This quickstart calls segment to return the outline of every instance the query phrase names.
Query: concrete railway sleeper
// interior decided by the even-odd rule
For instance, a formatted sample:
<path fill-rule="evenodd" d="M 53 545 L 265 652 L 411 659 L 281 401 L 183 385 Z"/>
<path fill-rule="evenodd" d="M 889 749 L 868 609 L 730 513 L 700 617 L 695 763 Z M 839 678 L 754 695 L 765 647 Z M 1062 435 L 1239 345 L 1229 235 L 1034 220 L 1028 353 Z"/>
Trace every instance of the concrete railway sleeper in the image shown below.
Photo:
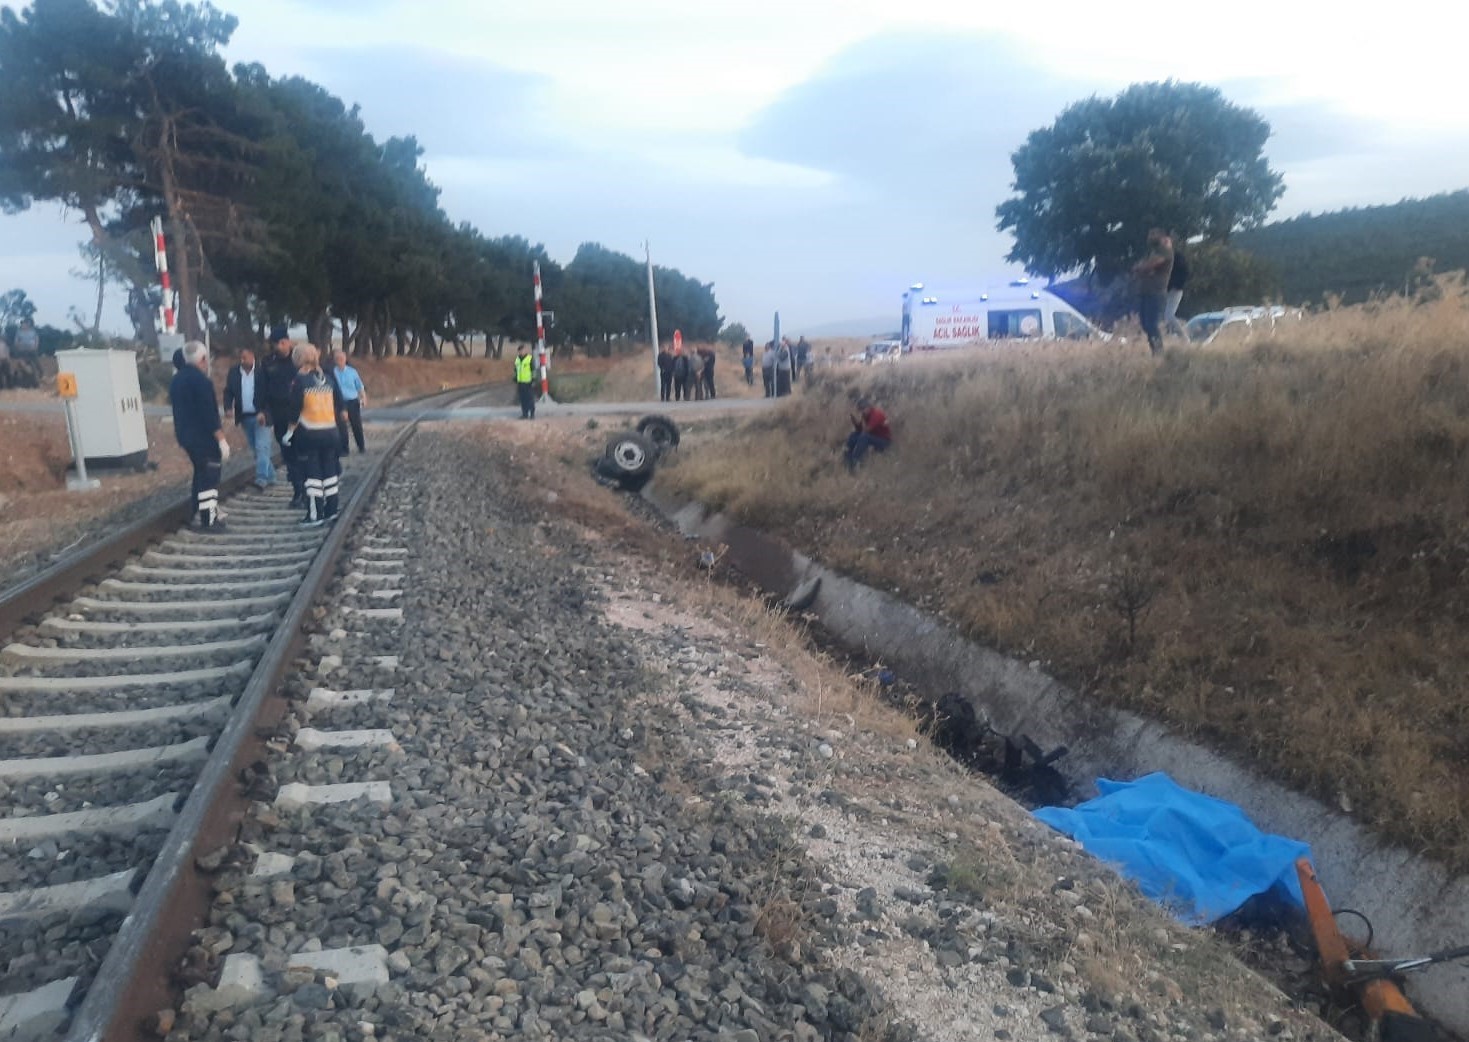
<path fill-rule="evenodd" d="M 256 717 L 296 648 L 302 621 L 336 565 L 336 556 L 390 458 L 411 435 L 413 423 L 380 440 L 384 448 L 352 460 L 345 474 L 342 517 L 336 526 L 302 533 L 284 495 L 250 489 L 223 500 L 228 532 L 208 535 L 177 525 L 178 509 L 161 512 L 153 530 L 139 527 L 123 558 L 115 542 L 96 551 L 98 562 L 68 561 L 71 588 L 34 582 L 0 595 L 0 620 L 18 620 L 0 656 L 0 1039 L 123 1037 L 129 1000 L 166 984 L 163 965 L 144 955 L 176 935 L 196 845 L 228 825 L 227 803 L 242 751 L 255 739 Z M 345 624 L 364 630 L 390 625 L 402 611 L 375 597 L 383 568 L 398 586 L 406 550 L 367 552 Z M 306 736 L 312 747 L 348 755 L 367 750 L 389 756 L 396 747 L 390 734 L 366 730 L 341 734 L 323 730 Z M 392 694 L 374 688 L 321 694 L 320 705 L 365 704 Z M 353 798 L 354 792 L 323 783 L 286 795 L 302 801 Z M 386 679 L 396 665 L 395 655 L 365 660 L 374 680 Z"/>

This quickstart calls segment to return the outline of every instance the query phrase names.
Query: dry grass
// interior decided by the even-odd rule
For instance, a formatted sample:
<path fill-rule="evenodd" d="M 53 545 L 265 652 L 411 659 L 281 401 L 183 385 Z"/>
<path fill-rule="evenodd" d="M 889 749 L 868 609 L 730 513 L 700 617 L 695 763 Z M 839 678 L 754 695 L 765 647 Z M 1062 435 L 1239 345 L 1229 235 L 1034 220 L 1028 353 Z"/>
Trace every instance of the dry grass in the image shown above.
<path fill-rule="evenodd" d="M 454 429 L 455 435 L 511 455 L 514 465 L 543 492 L 557 494 L 551 510 L 593 544 L 622 552 L 640 578 L 652 572 L 646 603 L 635 593 L 635 615 L 656 628 L 661 616 L 739 636 L 731 643 L 760 649 L 746 676 L 776 711 L 769 719 L 832 736 L 842 753 L 825 763 L 824 782 L 866 810 L 872 828 L 881 829 L 883 847 L 898 842 L 933 851 L 948 865 L 949 893 L 972 900 L 998 919 L 995 936 L 1019 939 L 1046 968 L 1067 960 L 1091 988 L 1119 1007 L 1135 1000 L 1156 1008 L 1185 990 L 1192 1002 L 1224 1007 L 1241 1023 L 1274 1019 L 1279 1009 L 1261 1006 L 1259 983 L 1209 939 L 1198 939 L 1076 848 L 1051 842 L 1024 811 L 921 739 L 912 717 L 880 700 L 872 684 L 851 675 L 813 645 L 800 619 L 770 607 L 694 564 L 703 550 L 721 551 L 671 537 L 628 508 L 628 500 L 593 484 L 578 454 L 592 447 L 597 437 L 567 422 Z M 775 951 L 799 963 L 813 924 L 814 878 L 792 871 L 802 857 L 798 816 L 754 883 L 755 933 Z M 639 760 L 697 815 L 709 806 L 679 770 L 680 741 L 671 737 L 645 749 Z M 1085 890 L 1089 912 L 1085 919 L 1050 892 L 1063 875 Z M 649 699 L 675 701 L 700 685 L 683 674 L 678 685 L 650 684 Z M 891 1011 L 873 1013 L 858 1032 L 861 1038 L 890 1038 Z M 730 429 L 723 421 L 698 427 L 726 438 Z"/>
<path fill-rule="evenodd" d="M 1459 865 L 1469 865 L 1469 540 L 1469 297 L 1458 283 L 1435 299 L 1341 309 L 1202 349 L 1178 347 L 1156 362 L 1135 345 L 1034 345 L 835 375 L 778 411 L 691 446 L 664 475 L 690 494 L 786 536 L 824 561 L 946 613 L 981 641 L 1042 662 L 1094 697 L 1139 711 L 1255 762 L 1286 782 L 1346 808 L 1394 839 Z M 859 378 L 877 394 L 893 420 L 898 446 L 852 479 L 837 465 L 849 393 Z"/>
<path fill-rule="evenodd" d="M 838 662 L 814 644 L 804 623 L 779 607 L 771 607 L 723 583 L 711 580 L 703 584 L 691 584 L 679 599 L 692 613 L 730 619 L 741 631 L 752 634 L 762 649 L 796 681 L 786 694 L 786 704 L 804 718 L 824 729 L 904 740 L 920 736 L 917 719 L 884 703 L 876 682 L 847 672 Z"/>

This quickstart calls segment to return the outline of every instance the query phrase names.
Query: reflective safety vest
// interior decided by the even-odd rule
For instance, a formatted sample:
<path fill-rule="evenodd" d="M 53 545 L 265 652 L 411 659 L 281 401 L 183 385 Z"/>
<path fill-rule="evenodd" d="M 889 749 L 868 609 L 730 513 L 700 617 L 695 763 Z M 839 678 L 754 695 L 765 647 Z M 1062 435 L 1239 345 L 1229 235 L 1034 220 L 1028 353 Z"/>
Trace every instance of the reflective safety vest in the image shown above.
<path fill-rule="evenodd" d="M 315 373 L 307 375 L 303 381 L 302 398 L 299 425 L 309 430 L 335 430 L 337 420 L 334 395 L 332 386 L 321 371 L 317 369 Z"/>
<path fill-rule="evenodd" d="M 515 360 L 515 378 L 517 383 L 528 384 L 533 382 L 533 358 L 528 355 L 523 357 L 517 356 Z"/>

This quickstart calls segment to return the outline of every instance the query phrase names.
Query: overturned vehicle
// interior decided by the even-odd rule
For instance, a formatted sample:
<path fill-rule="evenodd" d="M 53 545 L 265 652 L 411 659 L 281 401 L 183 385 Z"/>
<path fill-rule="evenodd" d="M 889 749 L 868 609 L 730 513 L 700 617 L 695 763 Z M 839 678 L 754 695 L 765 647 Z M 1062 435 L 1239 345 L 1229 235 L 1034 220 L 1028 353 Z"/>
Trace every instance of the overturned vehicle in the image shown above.
<path fill-rule="evenodd" d="M 680 434 L 677 425 L 668 416 L 650 415 L 642 418 L 633 430 L 620 432 L 609 439 L 602 454 L 592 461 L 592 473 L 602 484 L 631 492 L 639 492 L 652 477 L 661 458 L 679 445 Z"/>

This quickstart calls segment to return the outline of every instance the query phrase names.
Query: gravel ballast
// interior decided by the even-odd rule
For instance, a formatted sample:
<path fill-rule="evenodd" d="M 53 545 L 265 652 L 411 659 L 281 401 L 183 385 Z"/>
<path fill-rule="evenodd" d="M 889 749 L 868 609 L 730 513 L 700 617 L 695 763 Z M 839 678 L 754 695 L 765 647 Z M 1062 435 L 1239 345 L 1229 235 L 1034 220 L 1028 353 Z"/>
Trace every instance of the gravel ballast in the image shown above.
<path fill-rule="evenodd" d="M 979 780 L 966 777 L 914 739 L 872 729 L 856 715 L 801 709 L 802 685 L 740 624 L 670 587 L 528 502 L 526 477 L 499 451 L 485 452 L 473 437 L 427 430 L 410 441 L 354 539 L 358 546 L 409 546 L 400 622 L 366 624 L 339 610 L 375 584 L 352 578 L 349 551 L 286 693 L 294 705 L 270 759 L 247 772 L 258 797 L 236 847 L 219 859 L 209 923 L 189 961 L 213 969 L 226 953 L 258 956 L 272 993 L 218 1012 L 210 1008 L 209 973 L 187 994 L 168 1039 L 656 1039 L 737 1042 L 1110 1038 L 1134 1042 L 1327 1038 L 1331 1033 L 1208 944 L 1166 921 L 1108 874 Z M 298 953 L 371 944 L 387 949 L 388 984 L 350 988 L 327 974 L 287 968 Z M 279 784 L 388 780 L 394 800 L 278 810 L 268 800 Z M 400 749 L 303 751 L 289 744 L 296 727 L 390 729 Z M 395 688 L 394 700 L 304 715 L 304 698 L 311 688 Z M 286 876 L 249 876 L 257 851 L 296 855 Z M 400 656 L 396 671 L 373 664 L 382 655 Z"/>

